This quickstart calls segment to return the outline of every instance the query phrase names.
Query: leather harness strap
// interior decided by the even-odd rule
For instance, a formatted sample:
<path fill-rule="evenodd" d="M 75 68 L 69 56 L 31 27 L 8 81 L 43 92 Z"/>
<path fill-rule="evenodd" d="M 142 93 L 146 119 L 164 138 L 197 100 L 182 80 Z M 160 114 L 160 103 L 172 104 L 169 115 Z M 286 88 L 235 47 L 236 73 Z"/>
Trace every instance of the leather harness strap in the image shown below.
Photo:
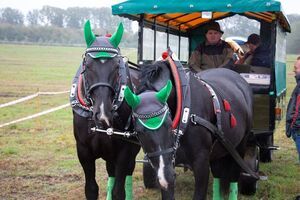
<path fill-rule="evenodd" d="M 209 121 L 205 119 L 194 114 L 193 113 L 190 117 L 193 124 L 202 126 L 206 128 L 209 131 L 217 138 L 230 154 L 241 168 L 251 176 L 257 180 L 259 179 L 259 178 L 258 174 L 253 171 L 244 161 L 238 153 L 233 146 L 233 144 L 224 136 L 224 132 Z"/>
<path fill-rule="evenodd" d="M 151 158 L 166 154 L 174 152 L 174 148 L 172 147 L 164 150 L 160 150 L 155 152 L 147 153 L 145 153 L 148 158 Z"/>

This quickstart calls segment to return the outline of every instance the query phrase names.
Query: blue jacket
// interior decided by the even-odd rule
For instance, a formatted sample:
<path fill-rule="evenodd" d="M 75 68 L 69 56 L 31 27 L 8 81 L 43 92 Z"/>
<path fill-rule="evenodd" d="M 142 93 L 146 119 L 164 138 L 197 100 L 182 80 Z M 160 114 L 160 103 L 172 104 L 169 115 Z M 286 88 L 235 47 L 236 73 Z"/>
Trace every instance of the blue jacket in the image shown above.
<path fill-rule="evenodd" d="M 251 65 L 255 66 L 270 67 L 271 67 L 271 58 L 270 49 L 269 49 L 264 46 L 261 45 L 257 47 L 254 52 L 253 55 L 251 62 Z"/>
<path fill-rule="evenodd" d="M 297 84 L 295 88 L 294 89 L 288 104 L 286 115 L 286 133 L 287 137 L 289 137 L 293 134 L 291 133 L 300 133 L 300 74 L 295 77 L 297 82 Z"/>

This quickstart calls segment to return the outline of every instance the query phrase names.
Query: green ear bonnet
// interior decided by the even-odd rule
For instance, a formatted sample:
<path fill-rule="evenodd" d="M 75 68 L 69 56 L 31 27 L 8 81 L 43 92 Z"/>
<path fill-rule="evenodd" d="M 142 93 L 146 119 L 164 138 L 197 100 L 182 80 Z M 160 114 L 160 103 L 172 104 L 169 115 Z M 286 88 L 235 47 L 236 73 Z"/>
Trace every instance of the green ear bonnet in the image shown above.
<path fill-rule="evenodd" d="M 169 80 L 164 88 L 163 88 L 158 92 L 147 91 L 137 96 L 127 87 L 124 93 L 125 99 L 129 106 L 133 107 L 133 114 L 136 119 L 140 123 L 146 128 L 151 130 L 155 130 L 161 127 L 165 121 L 168 115 L 169 109 L 166 103 L 172 89 L 172 84 L 170 80 Z"/>
<path fill-rule="evenodd" d="M 84 28 L 84 34 L 86 45 L 87 46 L 86 53 L 93 58 L 112 58 L 119 54 L 120 54 L 118 46 L 121 41 L 123 35 L 124 29 L 123 25 L 121 22 L 119 25 L 116 32 L 110 37 L 103 36 L 97 37 L 96 37 L 91 28 L 91 25 L 89 20 L 85 23 Z"/>

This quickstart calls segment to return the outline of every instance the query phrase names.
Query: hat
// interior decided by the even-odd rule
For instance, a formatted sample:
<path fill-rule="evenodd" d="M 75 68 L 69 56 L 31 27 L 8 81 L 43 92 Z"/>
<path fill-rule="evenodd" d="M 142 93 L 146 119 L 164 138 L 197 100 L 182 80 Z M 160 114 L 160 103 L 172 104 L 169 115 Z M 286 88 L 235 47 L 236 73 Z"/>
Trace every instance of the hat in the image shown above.
<path fill-rule="evenodd" d="M 220 28 L 220 26 L 218 22 L 213 21 L 213 22 L 208 23 L 205 28 L 206 29 L 206 33 L 210 30 L 214 30 L 219 32 L 223 34 L 224 33 Z"/>
<path fill-rule="evenodd" d="M 249 35 L 249 36 L 247 40 L 246 45 L 248 43 L 252 44 L 257 45 L 260 43 L 260 36 L 257 34 L 253 34 Z"/>

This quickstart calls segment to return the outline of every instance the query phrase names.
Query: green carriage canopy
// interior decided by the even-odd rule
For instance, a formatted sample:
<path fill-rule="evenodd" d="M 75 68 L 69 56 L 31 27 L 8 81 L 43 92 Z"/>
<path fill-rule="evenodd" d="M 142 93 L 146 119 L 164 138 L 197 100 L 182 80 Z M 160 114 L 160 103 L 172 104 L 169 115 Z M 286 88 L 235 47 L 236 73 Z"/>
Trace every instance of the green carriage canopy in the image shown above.
<path fill-rule="evenodd" d="M 215 20 L 222 19 L 237 13 L 260 21 L 264 21 L 270 23 L 275 20 L 278 20 L 280 24 L 285 31 L 290 32 L 290 25 L 282 10 L 281 2 L 274 0 L 129 0 L 112 6 L 112 12 L 114 15 L 118 15 L 135 20 L 139 20 L 142 14 L 145 21 L 154 22 L 161 25 L 185 32 L 194 29 L 203 24 L 211 20 Z M 211 18 L 205 18 L 204 12 L 212 12 Z"/>

